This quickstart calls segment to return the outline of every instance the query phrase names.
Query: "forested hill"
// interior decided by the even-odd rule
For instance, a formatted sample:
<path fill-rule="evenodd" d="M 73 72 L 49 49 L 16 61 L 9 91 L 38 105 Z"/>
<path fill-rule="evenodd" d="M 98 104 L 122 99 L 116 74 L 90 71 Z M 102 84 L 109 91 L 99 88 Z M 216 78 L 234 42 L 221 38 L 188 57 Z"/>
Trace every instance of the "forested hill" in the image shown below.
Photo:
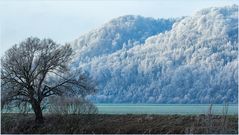
<path fill-rule="evenodd" d="M 133 47 L 137 45 L 143 44 L 148 37 L 152 36 L 171 29 L 175 19 L 159 19 L 147 18 L 140 16 L 126 15 L 113 19 L 99 28 L 91 31 L 88 33 L 81 36 L 77 39 L 72 42 L 73 47 L 77 52 L 76 60 L 79 64 L 79 61 L 84 62 L 90 62 L 94 58 L 112 54 L 113 53 L 122 49 L 128 49 Z"/>
<path fill-rule="evenodd" d="M 113 103 L 221 103 L 225 102 L 234 103 L 238 103 L 238 5 L 229 6 L 216 8 L 215 7 L 204 9 L 195 13 L 194 15 L 177 19 L 160 19 L 146 18 L 139 16 L 123 16 L 112 20 L 108 23 L 104 24 L 101 28 L 93 30 L 77 39 L 72 44 L 77 54 L 73 61 L 72 68 L 80 68 L 94 78 L 99 83 L 99 94 L 89 97 L 96 102 Z"/>

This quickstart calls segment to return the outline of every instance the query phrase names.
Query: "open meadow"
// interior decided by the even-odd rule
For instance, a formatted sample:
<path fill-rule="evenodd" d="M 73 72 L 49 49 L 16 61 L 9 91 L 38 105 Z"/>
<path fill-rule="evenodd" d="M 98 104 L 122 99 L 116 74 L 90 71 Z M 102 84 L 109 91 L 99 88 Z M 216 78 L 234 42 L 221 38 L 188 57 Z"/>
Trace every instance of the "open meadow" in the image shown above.
<path fill-rule="evenodd" d="M 45 114 L 44 124 L 36 124 L 34 120 L 34 114 L 23 114 L 3 113 L 1 121 L 1 132 L 5 134 L 13 134 L 20 133 L 18 134 L 29 133 L 40 134 L 44 133 L 53 134 L 81 134 L 85 133 L 92 134 L 96 133 L 100 134 L 115 133 L 134 133 L 147 134 L 160 133 L 164 134 L 175 133 L 187 134 L 192 133 L 209 133 L 232 134 L 238 134 L 238 116 L 236 115 L 175 115 L 138 115 L 134 114 L 120 115 L 100 114 L 84 115 L 49 115 Z"/>

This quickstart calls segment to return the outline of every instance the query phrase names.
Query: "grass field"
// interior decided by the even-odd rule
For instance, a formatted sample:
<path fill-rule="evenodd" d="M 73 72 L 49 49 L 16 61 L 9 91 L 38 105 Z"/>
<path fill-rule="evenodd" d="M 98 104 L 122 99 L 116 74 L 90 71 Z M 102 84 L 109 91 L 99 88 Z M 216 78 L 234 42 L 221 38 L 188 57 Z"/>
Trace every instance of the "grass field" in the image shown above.
<path fill-rule="evenodd" d="M 106 115 L 101 114 L 83 115 L 50 115 L 45 114 L 45 121 L 43 125 L 35 124 L 34 118 L 34 114 L 24 114 L 2 113 L 1 120 L 1 133 L 38 133 L 73 134 L 71 133 L 79 134 L 86 133 L 90 134 L 99 133 L 140 133 L 144 134 L 151 133 L 212 133 L 221 133 L 238 134 L 238 116 L 234 115 L 221 116 L 215 115 L 135 115 L 137 114 L 131 115 L 132 114 L 124 115 Z"/>

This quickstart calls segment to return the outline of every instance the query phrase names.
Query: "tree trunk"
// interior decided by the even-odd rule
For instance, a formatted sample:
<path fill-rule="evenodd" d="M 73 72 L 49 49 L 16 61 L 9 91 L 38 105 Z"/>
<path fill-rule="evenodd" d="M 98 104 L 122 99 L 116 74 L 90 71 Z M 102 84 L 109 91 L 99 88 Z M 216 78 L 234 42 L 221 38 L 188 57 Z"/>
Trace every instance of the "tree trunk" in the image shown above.
<path fill-rule="evenodd" d="M 41 107 L 40 103 L 35 100 L 34 100 L 32 104 L 32 107 L 34 111 L 35 115 L 35 119 L 36 123 L 42 124 L 44 121 Z"/>

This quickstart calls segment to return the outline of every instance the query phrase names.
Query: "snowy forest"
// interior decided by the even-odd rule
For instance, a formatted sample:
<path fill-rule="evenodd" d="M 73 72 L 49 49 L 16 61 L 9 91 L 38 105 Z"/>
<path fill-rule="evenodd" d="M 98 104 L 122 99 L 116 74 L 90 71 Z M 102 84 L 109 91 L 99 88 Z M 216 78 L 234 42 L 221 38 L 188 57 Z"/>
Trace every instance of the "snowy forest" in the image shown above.
<path fill-rule="evenodd" d="M 224 7 L 214 7 L 200 10 L 191 16 L 176 18 L 157 19 L 131 15 L 123 16 L 113 19 L 100 27 L 85 34 L 70 43 L 76 54 L 71 64 L 71 69 L 80 69 L 86 74 L 92 77 L 97 82 L 99 91 L 96 95 L 87 97 L 97 103 L 225 103 L 238 103 L 238 5 L 233 5 Z"/>

